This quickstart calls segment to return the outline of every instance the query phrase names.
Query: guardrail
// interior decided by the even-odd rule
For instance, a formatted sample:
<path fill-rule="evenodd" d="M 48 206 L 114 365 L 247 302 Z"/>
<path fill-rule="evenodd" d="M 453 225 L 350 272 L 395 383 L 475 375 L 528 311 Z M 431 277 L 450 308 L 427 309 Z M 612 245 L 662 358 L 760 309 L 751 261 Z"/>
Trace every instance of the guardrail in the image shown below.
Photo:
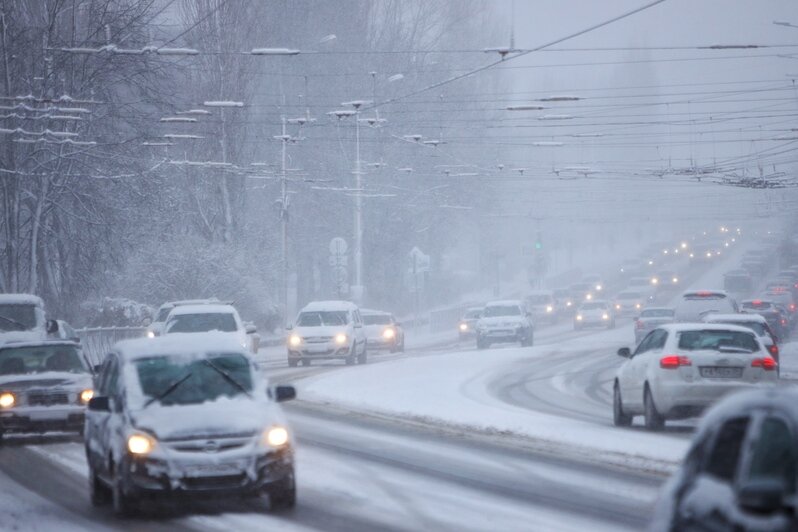
<path fill-rule="evenodd" d="M 77 329 L 76 332 L 80 340 L 83 350 L 93 365 L 102 363 L 105 356 L 116 342 L 127 339 L 144 337 L 146 333 L 146 327 L 98 327 L 94 328 L 89 328 Z"/>

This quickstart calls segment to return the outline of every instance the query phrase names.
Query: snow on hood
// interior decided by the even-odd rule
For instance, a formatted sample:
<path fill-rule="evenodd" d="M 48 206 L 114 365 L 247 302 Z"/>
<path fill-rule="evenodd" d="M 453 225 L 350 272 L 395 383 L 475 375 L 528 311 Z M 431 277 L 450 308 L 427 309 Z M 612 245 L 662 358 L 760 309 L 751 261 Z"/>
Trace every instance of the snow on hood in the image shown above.
<path fill-rule="evenodd" d="M 91 387 L 91 375 L 87 373 L 55 372 L 45 372 L 41 373 L 20 375 L 7 375 L 0 377 L 0 385 L 5 389 L 43 387 L 68 386 L 82 384 L 88 387 Z"/>
<path fill-rule="evenodd" d="M 16 342 L 35 342 L 43 340 L 46 340 L 47 336 L 45 330 L 41 328 L 34 329 L 23 331 L 9 331 L 0 333 L 0 346 L 7 343 Z"/>
<path fill-rule="evenodd" d="M 131 412 L 133 423 L 137 428 L 151 432 L 160 440 L 200 437 L 218 437 L 223 435 L 260 432 L 274 423 L 282 423 L 280 411 L 265 399 L 265 391 L 256 389 L 252 393 L 264 393 L 264 401 L 242 396 L 231 398 L 224 397 L 199 404 L 162 406 L 158 403 L 154 403 L 147 407 Z"/>
<path fill-rule="evenodd" d="M 478 323 L 479 326 L 484 326 L 488 327 L 495 326 L 501 326 L 505 324 L 514 325 L 523 324 L 525 318 L 521 316 L 496 316 L 494 317 L 484 317 L 479 320 Z"/>

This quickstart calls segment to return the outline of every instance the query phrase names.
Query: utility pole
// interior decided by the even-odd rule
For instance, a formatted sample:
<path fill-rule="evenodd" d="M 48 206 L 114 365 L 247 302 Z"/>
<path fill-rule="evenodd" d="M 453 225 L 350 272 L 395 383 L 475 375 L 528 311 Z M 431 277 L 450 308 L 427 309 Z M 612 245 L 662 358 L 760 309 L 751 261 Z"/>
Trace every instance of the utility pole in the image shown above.
<path fill-rule="evenodd" d="M 282 123 L 281 140 L 282 144 L 281 149 L 281 203 L 280 207 L 281 231 L 281 242 L 282 268 L 281 281 L 282 287 L 281 299 L 286 319 L 288 319 L 288 206 L 286 166 L 286 144 L 288 140 L 286 132 L 286 120 L 284 115 L 280 118 Z"/>
<path fill-rule="evenodd" d="M 357 105 L 355 117 L 356 131 L 356 153 L 355 170 L 356 182 L 355 205 L 355 248 L 354 252 L 355 256 L 355 286 L 356 284 L 355 295 L 356 299 L 361 299 L 363 294 L 362 271 L 362 178 L 360 152 L 359 110 L 361 106 Z"/>

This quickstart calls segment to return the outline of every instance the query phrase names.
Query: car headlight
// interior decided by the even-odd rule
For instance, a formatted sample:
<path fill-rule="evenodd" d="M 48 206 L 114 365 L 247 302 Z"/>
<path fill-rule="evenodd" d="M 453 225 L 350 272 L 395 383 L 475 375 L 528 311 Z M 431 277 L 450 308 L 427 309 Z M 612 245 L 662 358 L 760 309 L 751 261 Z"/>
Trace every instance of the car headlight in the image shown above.
<path fill-rule="evenodd" d="M 347 343 L 348 339 L 346 334 L 342 333 L 339 333 L 335 335 L 334 339 L 335 343 L 339 345 L 343 345 Z"/>
<path fill-rule="evenodd" d="M 615 306 L 616 310 L 620 310 L 621 309 L 621 305 L 620 304 L 616 304 Z"/>
<path fill-rule="evenodd" d="M 0 408 L 9 408 L 15 405 L 16 400 L 15 395 L 9 392 L 5 392 L 0 394 Z"/>
<path fill-rule="evenodd" d="M 388 328 L 384 330 L 382 335 L 384 339 L 389 340 L 394 339 L 396 335 L 396 334 L 395 330 L 391 328 Z"/>
<path fill-rule="evenodd" d="M 548 313 L 552 313 L 553 311 L 553 307 L 551 305 L 547 305 L 549 306 L 546 306 L 546 312 Z"/>
<path fill-rule="evenodd" d="M 571 301 L 567 301 L 566 304 L 567 307 L 571 307 L 572 306 L 572 302 Z"/>
<path fill-rule="evenodd" d="M 597 286 L 595 287 L 597 291 L 601 291 L 603 290 L 603 286 L 601 284 L 597 284 L 599 285 L 595 285 Z"/>
<path fill-rule="evenodd" d="M 609 315 L 605 313 L 605 314 L 602 315 L 602 319 L 604 320 L 608 320 L 609 319 Z"/>
<path fill-rule="evenodd" d="M 658 278 L 652 278 L 651 280 L 651 284 L 656 285 L 657 285 L 659 281 Z"/>
<path fill-rule="evenodd" d="M 636 309 L 640 309 L 641 308 L 641 304 L 640 303 L 636 303 L 635 306 Z"/>
<path fill-rule="evenodd" d="M 466 332 L 468 329 L 469 328 L 467 323 L 460 323 L 459 326 L 459 330 L 462 332 Z"/>
<path fill-rule="evenodd" d="M 294 334 L 289 337 L 289 345 L 293 347 L 298 347 L 302 342 L 302 338 L 298 335 Z"/>
<path fill-rule="evenodd" d="M 91 389 L 84 389 L 80 394 L 80 399 L 81 403 L 86 404 L 93 398 L 94 394 L 93 390 Z"/>
<path fill-rule="evenodd" d="M 130 453 L 136 455 L 145 455 L 151 453 L 155 447 L 155 440 L 150 436 L 139 432 L 128 437 L 127 444 L 127 448 Z"/>
<path fill-rule="evenodd" d="M 263 440 L 265 444 L 271 447 L 278 448 L 283 446 L 289 442 L 289 435 L 287 429 L 281 426 L 274 426 L 263 432 Z"/>
<path fill-rule="evenodd" d="M 149 339 L 155 338 L 155 336 L 156 336 L 154 331 L 147 331 L 147 338 L 151 338 Z"/>
<path fill-rule="evenodd" d="M 583 320 L 583 316 L 580 314 L 581 315 L 577 315 L 576 318 L 577 321 L 581 321 Z"/>
<path fill-rule="evenodd" d="M 677 277 L 673 277 L 672 282 L 675 284 L 679 282 L 679 279 Z"/>
<path fill-rule="evenodd" d="M 590 293 L 589 293 L 584 297 L 588 300 L 591 300 L 593 297 L 594 296 Z"/>

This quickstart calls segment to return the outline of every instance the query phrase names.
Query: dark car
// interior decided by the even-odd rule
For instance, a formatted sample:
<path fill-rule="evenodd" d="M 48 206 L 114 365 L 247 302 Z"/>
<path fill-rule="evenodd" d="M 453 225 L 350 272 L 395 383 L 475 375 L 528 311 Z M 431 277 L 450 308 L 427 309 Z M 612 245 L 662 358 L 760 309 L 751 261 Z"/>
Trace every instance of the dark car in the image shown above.
<path fill-rule="evenodd" d="M 785 532 L 798 530 L 796 487 L 798 479 L 798 392 L 787 387 L 742 392 L 728 397 L 707 412 L 700 424 L 681 468 L 666 484 L 658 502 L 651 528 L 656 531 L 700 530 Z"/>
<path fill-rule="evenodd" d="M 740 307 L 741 312 L 760 314 L 767 320 L 768 324 L 779 339 L 786 339 L 789 335 L 789 320 L 784 311 L 777 306 L 774 302 L 764 299 L 749 299 L 741 302 Z"/>
<path fill-rule="evenodd" d="M 473 307 L 466 310 L 466 311 L 458 323 L 458 331 L 460 340 L 466 340 L 474 338 L 476 335 L 476 325 L 482 314 L 483 307 Z"/>
<path fill-rule="evenodd" d="M 270 388 L 253 361 L 237 341 L 214 333 L 169 334 L 155 339 L 130 340 L 117 343 L 105 360 L 86 414 L 85 441 L 91 501 L 95 506 L 111 503 L 117 516 L 135 514 L 142 500 L 188 497 L 268 497 L 270 507 L 291 507 L 295 505 L 294 454 L 292 438 L 277 402 L 293 398 L 296 392 L 289 386 Z"/>

